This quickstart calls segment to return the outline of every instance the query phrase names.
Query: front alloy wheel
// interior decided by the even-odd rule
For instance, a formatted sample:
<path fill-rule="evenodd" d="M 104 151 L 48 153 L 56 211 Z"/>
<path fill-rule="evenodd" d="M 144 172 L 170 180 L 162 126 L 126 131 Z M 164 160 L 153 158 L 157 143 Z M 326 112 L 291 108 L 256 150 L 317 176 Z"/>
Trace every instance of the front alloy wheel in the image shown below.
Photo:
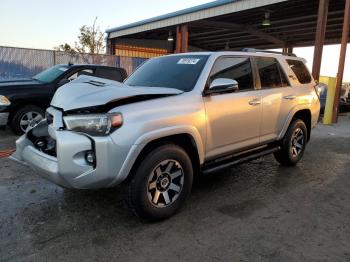
<path fill-rule="evenodd" d="M 137 167 L 131 175 L 131 179 L 128 185 L 128 202 L 134 213 L 143 219 L 154 222 L 165 219 L 173 215 L 183 204 L 190 193 L 192 185 L 193 175 L 192 162 L 185 150 L 177 145 L 171 144 L 167 144 L 158 147 L 149 152 L 143 160 L 139 163 Z"/>
<path fill-rule="evenodd" d="M 38 112 L 33 111 L 29 111 L 22 116 L 19 123 L 20 124 L 20 128 L 23 133 L 29 128 L 27 127 L 33 127 L 39 123 L 43 118 L 43 116 Z"/>
<path fill-rule="evenodd" d="M 150 202 L 157 207 L 164 207 L 172 204 L 177 199 L 181 192 L 183 186 L 184 180 L 184 173 L 182 168 L 178 161 L 171 159 L 162 161 L 149 175 L 148 186 L 148 197 Z"/>
<path fill-rule="evenodd" d="M 18 135 L 23 135 L 21 134 L 25 133 L 28 128 L 29 127 L 33 127 L 39 123 L 44 117 L 45 112 L 39 107 L 34 105 L 27 105 L 22 107 L 21 107 L 15 112 L 14 113 L 10 123 L 12 129 L 14 133 Z"/>

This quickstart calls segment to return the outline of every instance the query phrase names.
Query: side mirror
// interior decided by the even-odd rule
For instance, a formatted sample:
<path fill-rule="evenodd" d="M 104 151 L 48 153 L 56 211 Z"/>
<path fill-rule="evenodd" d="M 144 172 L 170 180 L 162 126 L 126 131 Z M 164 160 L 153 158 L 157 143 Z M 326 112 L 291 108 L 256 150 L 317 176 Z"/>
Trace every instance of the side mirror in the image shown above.
<path fill-rule="evenodd" d="M 236 80 L 225 78 L 220 78 L 213 80 L 209 88 L 206 92 L 206 94 L 218 93 L 223 92 L 232 92 L 238 90 L 238 83 Z"/>
<path fill-rule="evenodd" d="M 60 87 L 70 82 L 70 80 L 65 78 L 64 78 L 60 80 L 57 85 L 59 86 L 57 87 Z"/>

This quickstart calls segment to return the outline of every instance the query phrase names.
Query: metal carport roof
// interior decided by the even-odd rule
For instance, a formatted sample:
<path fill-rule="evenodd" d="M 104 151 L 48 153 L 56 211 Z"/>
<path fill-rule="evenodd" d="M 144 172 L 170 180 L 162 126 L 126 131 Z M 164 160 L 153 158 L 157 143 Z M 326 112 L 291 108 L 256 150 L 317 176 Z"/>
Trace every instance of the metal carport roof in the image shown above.
<path fill-rule="evenodd" d="M 180 24 L 188 24 L 189 45 L 208 50 L 221 50 L 228 47 L 233 50 L 239 49 L 243 47 L 266 48 L 279 48 L 289 46 L 309 46 L 314 44 L 317 22 L 319 0 L 264 0 L 260 1 L 254 0 L 221 0 L 160 16 L 108 30 L 109 39 L 121 38 L 166 40 L 170 30 L 175 34 L 176 26 Z M 330 0 L 325 44 L 339 43 L 341 37 L 345 0 Z M 266 10 L 271 14 L 271 26 L 262 26 L 261 23 Z"/>

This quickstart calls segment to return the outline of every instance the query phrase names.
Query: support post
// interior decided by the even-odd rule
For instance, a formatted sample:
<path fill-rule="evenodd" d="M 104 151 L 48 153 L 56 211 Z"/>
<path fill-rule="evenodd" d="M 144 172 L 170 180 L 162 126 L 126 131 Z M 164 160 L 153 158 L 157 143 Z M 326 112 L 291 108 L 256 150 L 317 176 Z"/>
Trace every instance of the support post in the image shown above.
<path fill-rule="evenodd" d="M 284 48 L 283 46 L 282 52 L 285 54 L 293 53 L 293 47 L 291 46 L 285 46 Z"/>
<path fill-rule="evenodd" d="M 176 48 L 175 53 L 181 53 L 188 52 L 188 25 L 186 24 L 181 25 L 177 26 L 176 33 Z"/>
<path fill-rule="evenodd" d="M 176 31 L 176 46 L 175 53 L 181 53 L 181 44 L 182 42 L 181 37 L 180 26 L 177 26 Z"/>
<path fill-rule="evenodd" d="M 114 54 L 115 50 L 114 51 L 114 46 L 112 41 L 113 40 L 108 37 L 110 36 L 107 36 L 106 45 L 106 54 L 110 55 Z"/>
<path fill-rule="evenodd" d="M 319 80 L 320 74 L 321 65 L 323 49 L 327 24 L 329 0 L 320 0 L 319 3 L 318 15 L 315 41 L 315 45 L 314 56 L 313 61 L 312 74 L 315 80 Z"/>
<path fill-rule="evenodd" d="M 345 8 L 344 13 L 344 18 L 342 36 L 341 43 L 341 47 L 339 61 L 336 87 L 335 96 L 333 106 L 333 110 L 332 121 L 333 123 L 337 123 L 338 119 L 338 115 L 340 98 L 342 83 L 344 71 L 345 63 L 345 59 L 348 40 L 349 33 L 350 11 L 350 0 L 346 0 Z"/>
<path fill-rule="evenodd" d="M 186 24 L 182 25 L 181 26 L 181 52 L 183 53 L 188 52 L 188 25 Z"/>

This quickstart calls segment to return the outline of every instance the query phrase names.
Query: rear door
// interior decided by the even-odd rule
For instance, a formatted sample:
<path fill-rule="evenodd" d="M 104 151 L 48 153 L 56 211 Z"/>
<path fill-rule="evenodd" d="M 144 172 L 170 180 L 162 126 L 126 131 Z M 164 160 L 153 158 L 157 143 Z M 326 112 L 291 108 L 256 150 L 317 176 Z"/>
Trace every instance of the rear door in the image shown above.
<path fill-rule="evenodd" d="M 207 119 L 207 141 L 206 145 L 207 157 L 209 159 L 218 155 L 222 155 L 243 149 L 259 143 L 259 129 L 261 117 L 261 98 L 258 90 L 255 90 L 255 78 L 253 73 L 251 59 L 248 57 L 220 57 L 214 64 L 209 80 L 209 85 L 214 79 L 221 78 L 235 79 L 238 83 L 239 91 L 228 93 L 219 93 L 210 95 L 204 97 Z"/>
<path fill-rule="evenodd" d="M 288 80 L 284 71 L 276 58 L 272 57 L 256 57 L 255 60 L 261 89 L 262 101 L 262 118 L 260 130 L 260 139 L 262 144 L 274 140 L 282 130 L 289 113 L 296 103 L 296 95 Z"/>

